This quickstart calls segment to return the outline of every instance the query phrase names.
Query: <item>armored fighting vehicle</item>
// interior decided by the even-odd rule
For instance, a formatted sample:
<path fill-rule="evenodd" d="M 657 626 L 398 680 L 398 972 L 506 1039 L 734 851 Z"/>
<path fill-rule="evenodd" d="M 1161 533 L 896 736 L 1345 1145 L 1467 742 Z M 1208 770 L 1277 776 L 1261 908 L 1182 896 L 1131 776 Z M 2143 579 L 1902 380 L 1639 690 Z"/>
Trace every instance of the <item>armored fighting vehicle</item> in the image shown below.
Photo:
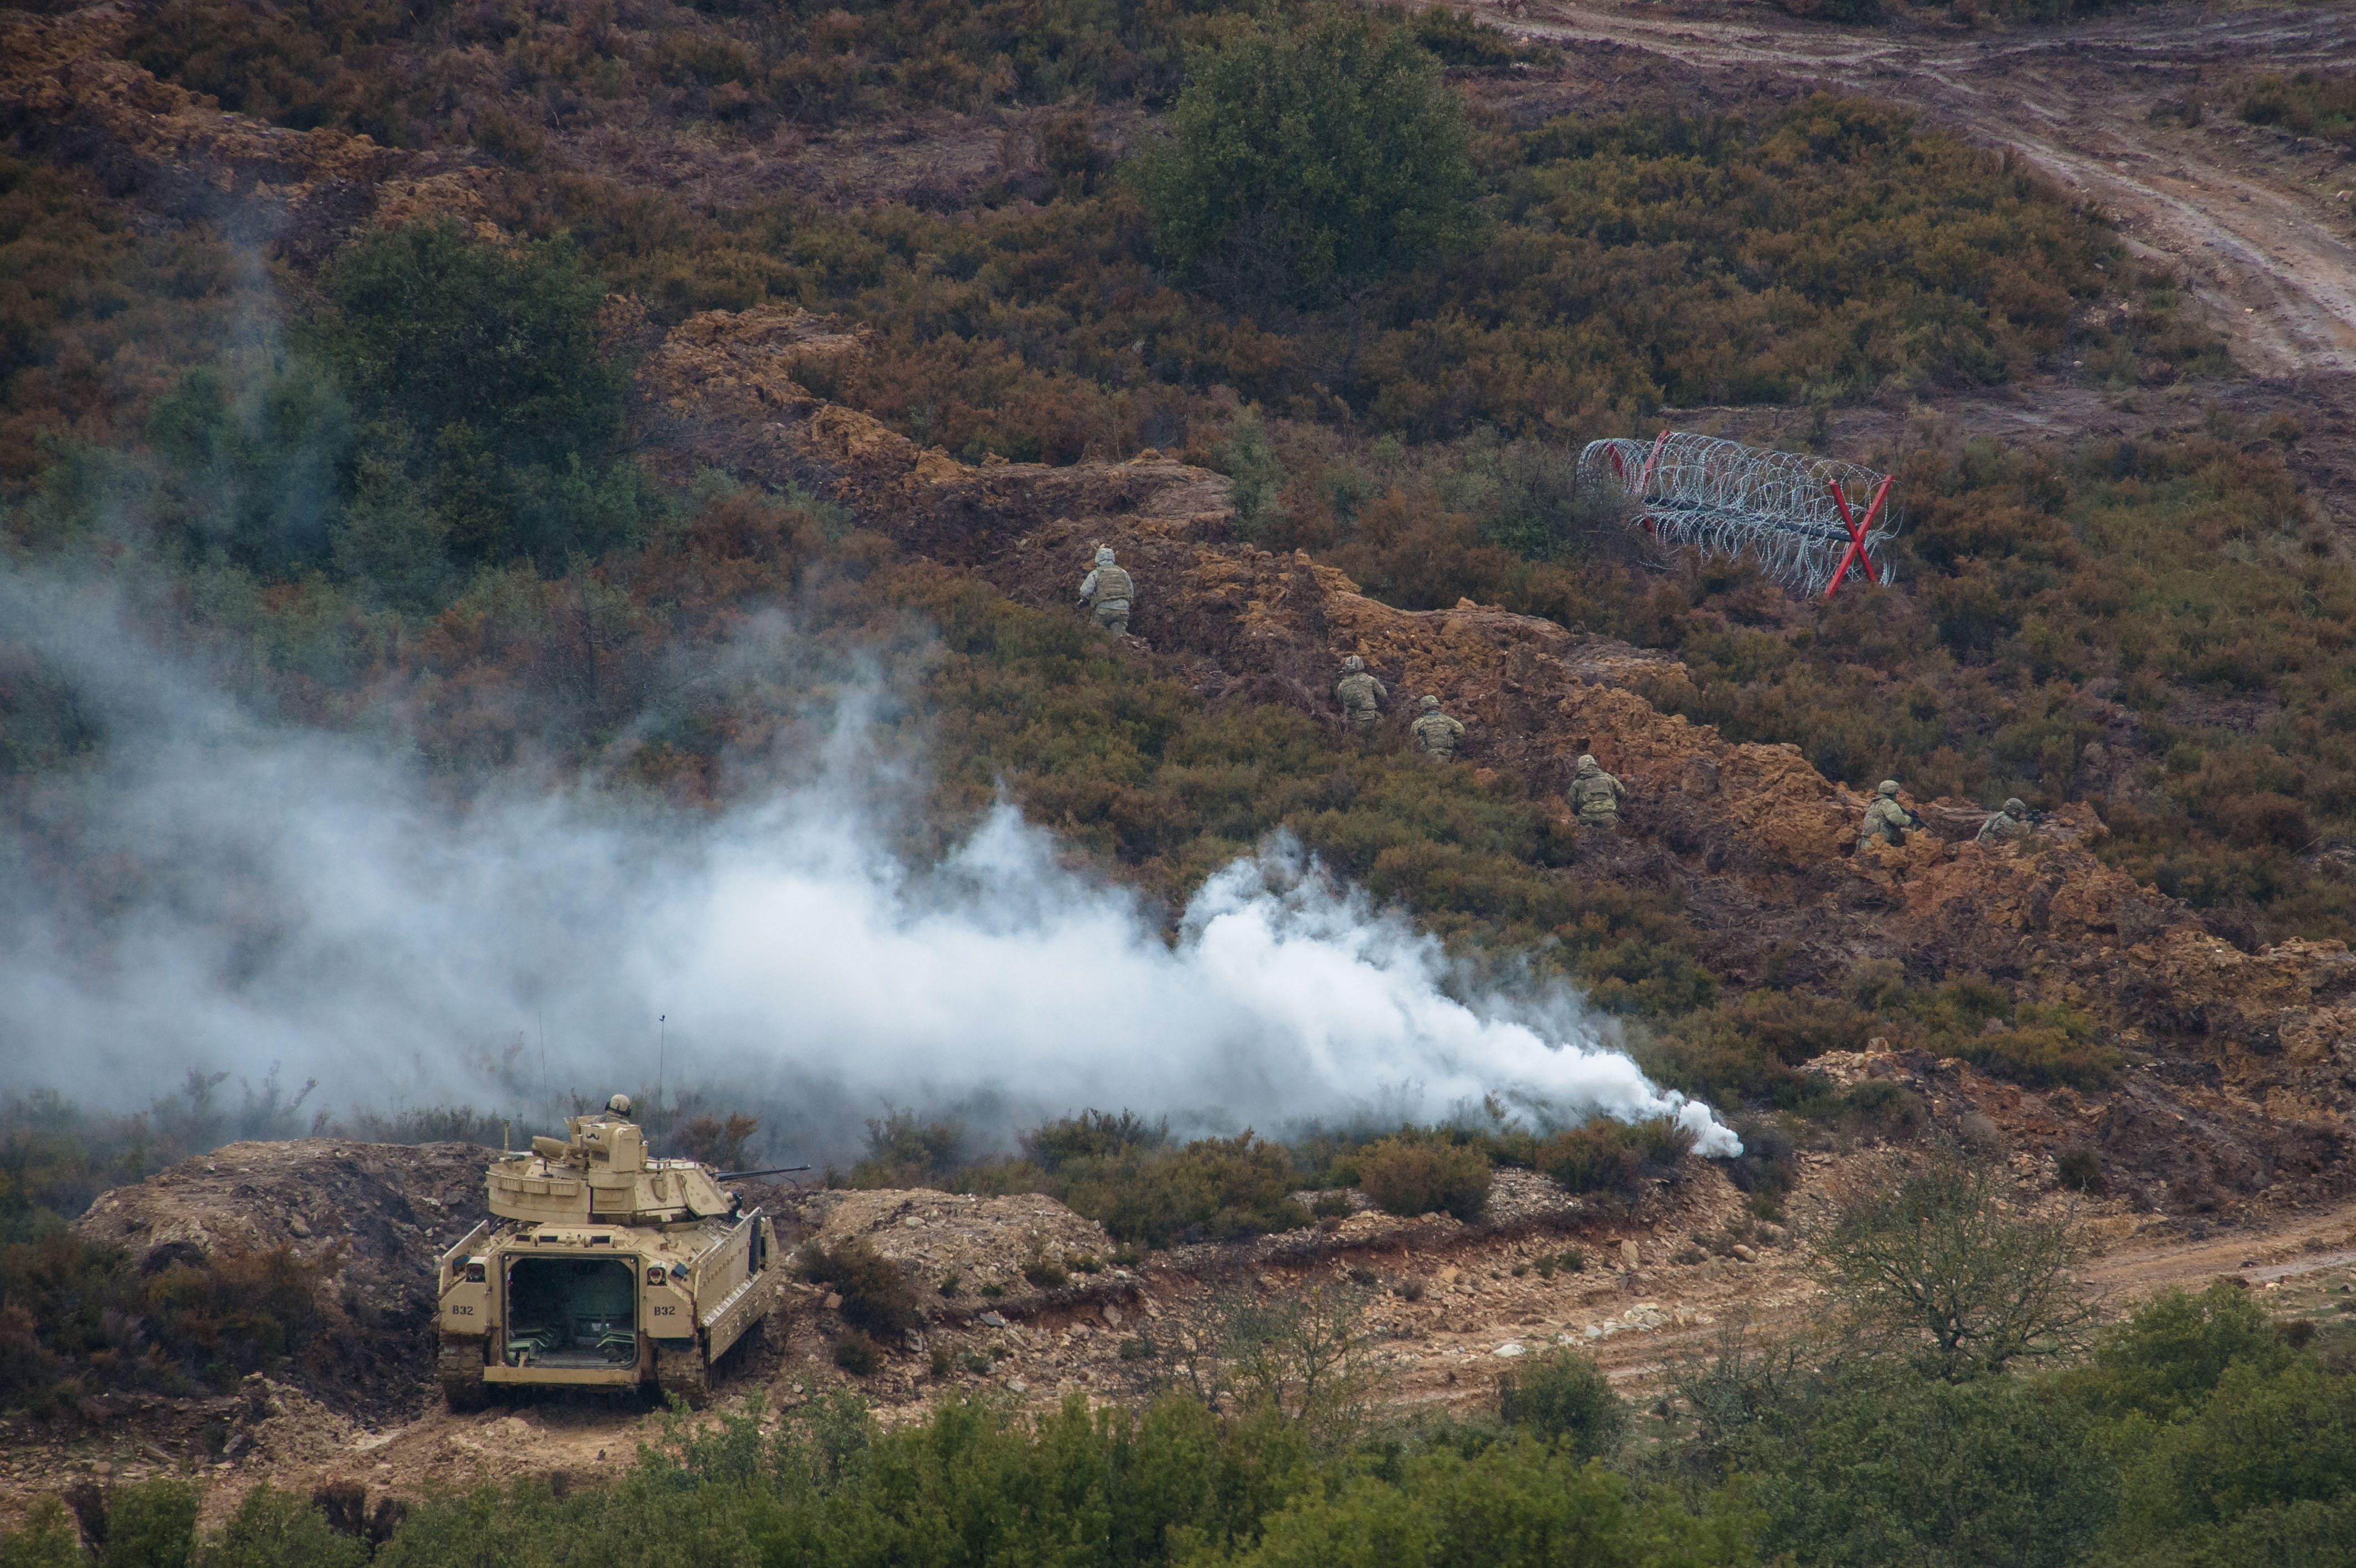
<path fill-rule="evenodd" d="M 716 1172 L 694 1160 L 650 1158 L 642 1129 L 627 1119 L 628 1101 L 617 1094 L 604 1115 L 567 1119 L 568 1139 L 535 1136 L 530 1152 L 502 1157 L 487 1172 L 490 1215 L 439 1259 L 439 1381 L 452 1410 L 479 1408 L 493 1387 L 649 1385 L 699 1406 L 706 1401 L 715 1365 L 745 1333 L 763 1322 L 783 1289 L 785 1276 L 771 1222 L 758 1208 L 745 1213 L 720 1181 L 769 1171 Z"/>

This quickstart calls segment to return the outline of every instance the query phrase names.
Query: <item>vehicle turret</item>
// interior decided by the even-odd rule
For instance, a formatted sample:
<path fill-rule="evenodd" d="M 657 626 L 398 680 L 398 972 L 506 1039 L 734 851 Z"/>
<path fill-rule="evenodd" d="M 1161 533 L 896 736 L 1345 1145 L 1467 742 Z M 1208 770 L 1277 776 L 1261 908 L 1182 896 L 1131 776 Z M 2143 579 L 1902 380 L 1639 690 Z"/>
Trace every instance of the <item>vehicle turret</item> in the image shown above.
<path fill-rule="evenodd" d="M 616 1094 L 600 1115 L 566 1119 L 566 1137 L 535 1136 L 528 1152 L 503 1155 L 487 1171 L 488 1218 L 440 1255 L 437 1266 L 440 1298 L 437 1375 L 452 1409 L 477 1408 L 495 1387 L 648 1385 L 701 1404 L 717 1365 L 736 1343 L 758 1329 L 783 1296 L 784 1275 L 773 1222 L 759 1208 L 744 1213 L 723 1183 L 736 1178 L 782 1174 L 807 1167 L 717 1172 L 695 1160 L 653 1158 L 626 1096 Z"/>
<path fill-rule="evenodd" d="M 542 1222 L 600 1222 L 655 1225 L 732 1214 L 735 1201 L 718 1186 L 710 1168 L 693 1160 L 650 1158 L 642 1128 L 614 1116 L 567 1118 L 568 1139 L 535 1136 L 530 1152 L 508 1156 L 491 1166 L 487 1181 L 489 1211 L 499 1218 Z"/>

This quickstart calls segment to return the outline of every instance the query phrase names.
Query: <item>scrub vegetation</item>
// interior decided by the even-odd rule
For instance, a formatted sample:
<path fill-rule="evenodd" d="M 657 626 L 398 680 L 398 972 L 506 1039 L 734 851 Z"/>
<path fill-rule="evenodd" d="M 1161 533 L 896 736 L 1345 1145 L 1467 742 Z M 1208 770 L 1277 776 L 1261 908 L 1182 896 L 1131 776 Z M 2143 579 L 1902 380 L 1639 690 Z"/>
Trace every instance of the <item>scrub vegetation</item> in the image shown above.
<path fill-rule="evenodd" d="M 1527 778 L 1452 776 L 1348 741 L 1286 702 L 1204 699 L 1185 677 L 928 560 L 826 495 L 671 473 L 628 395 L 635 348 L 697 311 L 788 301 L 870 329 L 864 353 L 806 371 L 810 389 L 960 458 L 1067 463 L 1153 447 L 1231 472 L 1248 541 L 1310 552 L 1402 608 L 1494 603 L 1676 656 L 1648 698 L 1733 740 L 1789 742 L 1836 781 L 1903 775 L 1915 795 L 2098 803 L 2104 856 L 2243 944 L 2356 935 L 2356 895 L 2338 850 L 2356 837 L 2356 583 L 2285 465 L 2306 432 L 2214 413 L 2160 437 L 2007 450 L 1920 420 L 1895 451 L 1898 585 L 1800 606 L 1741 566 L 1644 568 L 1573 512 L 1569 464 L 1586 439 L 1653 430 L 1664 406 L 1841 407 L 2063 375 L 2115 395 L 2226 368 L 2172 276 L 2020 165 L 1869 102 L 1818 92 L 1748 119 L 1658 108 L 1517 121 L 1467 102 L 1464 83 L 1550 58 L 1456 16 L 1199 1 L 615 6 L 176 0 L 143 9 L 123 58 L 235 112 L 485 158 L 481 213 L 369 229 L 323 257 L 252 251 L 200 215 L 164 220 L 16 144 L 0 158 L 0 545 L 5 566 L 103 581 L 163 645 L 201 655 L 260 712 L 400 736 L 455 800 L 526 770 L 699 813 L 734 799 L 736 763 L 830 731 L 848 693 L 881 691 L 876 745 L 914 768 L 902 841 L 917 859 L 954 845 L 1003 793 L 1160 911 L 1277 829 L 1437 934 L 1472 975 L 1572 985 L 1625 1025 L 1648 1072 L 1727 1109 L 1750 1150 L 1729 1172 L 1771 1219 L 1806 1139 L 1920 1132 L 1922 1104 L 1890 1083 L 1833 1092 L 1797 1064 L 1879 1037 L 2032 1087 L 2103 1088 L 2126 1065 L 2083 1014 L 1973 976 L 1858 965 L 1836 996 L 1722 985 L 1674 886 L 1561 875 L 1576 846 Z M 1494 1417 L 1418 1430 L 1361 1425 L 1272 1372 L 1222 1413 L 1177 1387 L 1146 1408 L 1023 1416 L 978 1403 L 884 1431 L 848 1402 L 674 1429 L 618 1483 L 557 1495 L 536 1481 L 429 1499 L 377 1535 L 339 1531 L 313 1501 L 258 1488 L 213 1532 L 176 1481 L 118 1487 L 77 1523 L 52 1507 L 0 1533 L 0 1564 L 670 1562 L 2346 1563 L 2356 1419 L 2345 1333 L 2293 1345 L 2233 1287 L 2162 1297 L 2098 1332 L 2061 1278 L 2069 1243 L 2010 1212 L 1971 1168 L 1939 1167 L 1826 1243 L 1854 1330 L 1835 1345 L 1727 1343 L 1635 1412 L 1567 1349 L 1517 1370 Z M 108 1390 L 219 1390 L 373 1330 L 321 1305 L 309 1264 L 279 1252 L 135 1270 L 63 1228 L 96 1192 L 240 1136 L 485 1136 L 479 1109 L 316 1123 L 273 1079 L 235 1105 L 199 1078 L 138 1117 L 102 1116 L 41 1094 L 0 1104 L 0 1407 L 38 1413 Z M 1189 1140 L 1129 1112 L 1086 1112 L 986 1155 L 957 1124 L 887 1113 L 843 1183 L 1052 1193 L 1138 1251 L 1295 1228 L 1351 1188 L 1391 1211 L 1479 1219 L 1496 1170 L 1533 1169 L 1609 1206 L 1675 1166 L 1691 1139 L 1670 1123 L 1258 1129 Z M 736 187 L 691 198 L 552 150 L 595 128 L 728 150 L 1041 103 L 990 176 L 876 202 Z M 97 774 L 110 744 L 58 669 L 0 638 L 0 813 L 31 843 L 53 790 Z M 2344 139 L 2346 84 L 2307 75 L 2254 79 L 2244 118 Z M 915 1310 L 865 1253 L 806 1260 L 886 1340 Z M 1962 1259 L 1984 1292 L 1935 1324 L 1892 1296 Z M 741 1159 L 754 1126 L 704 1105 L 659 1132 Z M 735 657 L 764 610 L 796 611 L 766 662 Z M 2027 23 L 2095 6 L 1956 5 Z M 1794 0 L 1786 9 L 1864 24 L 1876 7 Z"/>
<path fill-rule="evenodd" d="M 2086 1304 L 2062 1273 L 2067 1229 L 2014 1215 L 1969 1165 L 1934 1156 L 1896 1190 L 1854 1208 L 1826 1247 L 1847 1314 L 1816 1339 L 1765 1343 L 1737 1326 L 1672 1369 L 1665 1395 L 1633 1410 L 1584 1354 L 1554 1349 L 1516 1366 L 1485 1411 L 1404 1425 L 1377 1416 L 1355 1308 L 1344 1299 L 1223 1316 L 1224 1334 L 1194 1352 L 1188 1376 L 1141 1408 L 1090 1409 L 1076 1393 L 1058 1410 L 1028 1415 L 982 1400 L 938 1403 L 926 1419 L 880 1427 L 854 1394 L 838 1391 L 771 1417 L 757 1402 L 698 1427 L 675 1417 L 623 1477 L 597 1487 L 491 1482 L 365 1519 L 353 1499 L 252 1489 L 218 1530 L 198 1531 L 194 1488 L 167 1477 L 76 1493 L 75 1515 L 50 1499 L 0 1536 L 0 1562 L 66 1567 L 84 1563 L 564 1563 L 593 1549 L 600 1561 L 959 1564 L 1055 1559 L 1098 1563 L 1761 1563 L 2343 1564 L 2356 1499 L 2356 1391 L 2346 1335 L 2282 1332 L 2234 1282 L 2159 1295 L 2099 1334 L 2083 1331 Z M 1961 1293 L 1952 1338 L 1901 1326 L 1923 1281 L 1994 1283 Z"/>

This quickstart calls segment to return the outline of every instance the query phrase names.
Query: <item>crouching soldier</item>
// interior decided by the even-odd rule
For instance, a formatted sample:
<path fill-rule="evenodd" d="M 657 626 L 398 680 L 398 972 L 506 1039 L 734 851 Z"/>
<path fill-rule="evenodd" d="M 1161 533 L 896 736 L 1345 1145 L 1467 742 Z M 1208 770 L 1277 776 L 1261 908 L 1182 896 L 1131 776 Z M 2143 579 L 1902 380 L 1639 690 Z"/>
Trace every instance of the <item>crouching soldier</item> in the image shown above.
<path fill-rule="evenodd" d="M 2031 832 L 2030 813 L 2023 802 L 2015 797 L 2005 800 L 2001 810 L 1985 822 L 1976 836 L 1976 843 L 1990 845 L 2025 837 Z"/>
<path fill-rule="evenodd" d="M 1426 694 L 1420 700 L 1420 713 L 1409 728 L 1419 748 L 1424 754 L 1443 762 L 1452 760 L 1456 746 L 1465 733 L 1465 725 L 1441 711 L 1438 696 Z"/>
<path fill-rule="evenodd" d="M 1897 780 L 1883 780 L 1879 786 L 1876 795 L 1866 809 L 1857 848 L 1860 853 L 1878 840 L 1894 848 L 1902 848 L 1905 840 L 1905 830 L 1910 825 L 1918 828 L 1923 826 L 1918 815 L 1900 804 L 1897 797 L 1901 787 Z"/>

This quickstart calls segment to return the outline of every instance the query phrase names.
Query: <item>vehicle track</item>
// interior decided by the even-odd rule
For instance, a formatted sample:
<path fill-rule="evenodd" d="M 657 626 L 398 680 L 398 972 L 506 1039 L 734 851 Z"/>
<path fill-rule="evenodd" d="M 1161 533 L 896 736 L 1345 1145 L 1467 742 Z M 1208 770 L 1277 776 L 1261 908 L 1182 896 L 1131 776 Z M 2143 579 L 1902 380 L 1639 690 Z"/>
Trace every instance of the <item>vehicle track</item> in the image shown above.
<path fill-rule="evenodd" d="M 2248 69 L 2356 69 L 2356 5 L 2344 0 L 2313 5 L 2215 12 L 2187 5 L 2154 7 L 2070 26 L 1976 33 L 1944 27 L 1843 28 L 1790 18 L 1759 5 L 1681 10 L 1595 0 L 1539 0 L 1515 15 L 1492 0 L 1471 1 L 1507 31 L 1559 44 L 1614 43 L 1707 69 L 1776 73 L 1910 106 L 1981 144 L 2004 147 L 2104 211 L 2145 257 L 2169 257 L 2229 340 L 2237 363 L 2260 377 L 2356 376 L 2356 224 L 2343 196 L 2356 176 L 2338 148 L 2240 123 L 2213 98 L 2202 123 L 2190 126 L 2167 106 L 2223 91 Z"/>

